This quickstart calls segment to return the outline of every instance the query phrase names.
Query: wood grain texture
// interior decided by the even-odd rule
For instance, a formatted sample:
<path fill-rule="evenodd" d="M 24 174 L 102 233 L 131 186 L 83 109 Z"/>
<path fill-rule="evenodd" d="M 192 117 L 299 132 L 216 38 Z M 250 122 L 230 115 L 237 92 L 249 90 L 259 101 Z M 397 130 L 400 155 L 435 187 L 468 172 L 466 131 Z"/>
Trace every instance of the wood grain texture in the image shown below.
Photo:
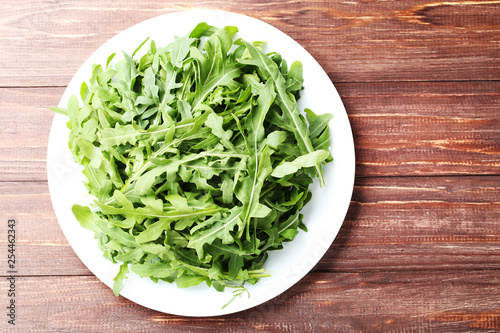
<path fill-rule="evenodd" d="M 332 269 L 340 271 L 395 270 L 419 270 L 440 269 L 459 270 L 487 268 L 496 269 L 500 268 L 500 228 L 498 224 L 500 220 L 500 177 L 490 176 L 486 177 L 416 177 L 358 178 L 355 184 L 351 205 L 343 225 L 333 245 L 318 265 L 318 269 L 325 270 Z"/>
<path fill-rule="evenodd" d="M 336 84 L 349 115 L 353 131 L 356 149 L 357 175 L 362 176 L 457 174 L 500 174 L 500 84 L 496 82 L 457 83 L 408 83 Z"/>
<path fill-rule="evenodd" d="M 500 177 L 464 177 L 450 179 L 441 177 L 385 177 L 381 178 L 357 178 L 349 212 L 337 238 L 317 267 L 318 271 L 337 272 L 394 271 L 446 269 L 456 271 L 490 269 L 500 269 L 500 229 L 498 225 L 500 218 Z M 26 275 L 86 275 L 91 274 L 74 254 L 61 231 L 53 212 L 46 183 L 20 182 L 16 183 L 0 182 L 0 220 L 15 218 L 18 224 L 19 273 Z M 0 234 L 6 234 L 6 226 L 0 225 Z M 6 239 L 0 239 L 0 246 L 7 246 Z M 303 268 L 297 267 L 297 273 Z"/>
<path fill-rule="evenodd" d="M 7 219 L 16 218 L 16 285 L 17 327 L 7 326 L 5 314 L 0 323 L 0 332 L 394 332 L 500 332 L 500 47 L 500 1 L 496 0 L 318 0 L 168 1 L 28 0 L 0 3 L 0 165 L 0 248 L 7 249 Z M 313 270 L 284 294 L 262 305 L 237 314 L 210 318 L 179 317 L 149 310 L 122 297 L 117 297 L 82 264 L 67 242 L 54 215 L 47 186 L 46 153 L 53 113 L 48 108 L 57 104 L 67 84 L 84 61 L 105 41 L 136 23 L 164 14 L 195 8 L 220 9 L 245 14 L 263 20 L 291 36 L 315 57 L 335 84 L 349 115 L 356 147 L 356 179 L 352 201 L 344 223 L 334 243 Z M 0 267 L 0 306 L 7 306 L 8 275 L 4 266 Z M 303 273 L 299 264 L 295 273 Z"/>
<path fill-rule="evenodd" d="M 250 1 L 219 1 L 199 2 L 195 1 L 157 2 L 147 3 L 128 0 L 119 3 L 99 1 L 71 1 L 29 0 L 15 6 L 5 1 L 0 6 L 2 12 L 0 36 L 0 72 L 0 86 L 41 86 L 54 85 L 65 86 L 80 66 L 94 50 L 116 34 L 135 24 L 150 18 L 172 12 L 196 8 L 227 10 L 252 16 L 267 22 L 288 34 L 306 48 L 320 63 L 334 82 L 476 80 L 500 80 L 500 45 L 497 38 L 500 30 L 500 1 L 439 1 L 417 0 L 393 1 L 367 1 L 363 0 L 345 1 Z"/>
<path fill-rule="evenodd" d="M 410 273 L 312 273 L 283 294 L 260 306 L 235 314 L 209 318 L 194 318 L 174 316 L 147 309 L 120 297 L 116 298 L 109 288 L 92 276 L 60 277 L 18 277 L 16 284 L 20 294 L 17 299 L 18 311 L 17 323 L 26 332 L 151 332 L 158 331 L 181 332 L 402 332 L 494 332 L 500 329 L 500 307 L 498 303 L 498 290 L 500 286 L 500 271 L 450 272 L 435 271 L 418 274 Z M 0 279 L 0 290 L 7 288 L 7 280 Z M 236 302 L 244 302 L 246 298 L 240 298 Z M 0 327 L 5 327 L 6 323 L 2 321 Z"/>
<path fill-rule="evenodd" d="M 47 164 L 46 160 L 48 139 L 54 113 L 48 107 L 56 106 L 64 90 L 63 88 L 49 88 L 45 87 L 36 89 L 0 89 L 0 121 L 2 125 L 0 132 L 0 175 L 0 181 L 32 181 L 46 180 Z"/>
<path fill-rule="evenodd" d="M 500 82 L 434 83 L 352 83 L 336 85 L 350 118 L 356 146 L 357 176 L 447 175 L 452 174 L 473 175 L 500 174 L 500 86 Z M 46 181 L 46 151 L 53 114 L 48 108 L 58 104 L 64 88 L 0 88 L 0 121 L 5 124 L 0 133 L 0 157 L 0 181 Z"/>
<path fill-rule="evenodd" d="M 0 221 L 4 222 L 10 219 L 16 219 L 16 266 L 19 273 L 26 275 L 72 275 L 91 274 L 75 254 L 65 238 L 52 209 L 47 183 L 27 182 L 14 183 L 2 182 L 0 186 Z M 0 231 L 2 235 L 7 235 L 7 223 L 0 223 Z M 0 240 L 0 246 L 7 251 L 7 238 L 3 236 Z M 6 272 L 2 270 L 0 274 L 5 276 Z"/>

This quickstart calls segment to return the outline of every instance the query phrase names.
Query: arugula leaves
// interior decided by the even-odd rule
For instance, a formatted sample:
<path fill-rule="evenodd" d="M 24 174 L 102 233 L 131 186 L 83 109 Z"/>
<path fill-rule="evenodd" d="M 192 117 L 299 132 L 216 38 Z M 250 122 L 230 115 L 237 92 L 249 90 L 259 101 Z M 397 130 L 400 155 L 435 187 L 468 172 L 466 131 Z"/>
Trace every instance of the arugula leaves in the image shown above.
<path fill-rule="evenodd" d="M 134 58 L 141 45 L 131 56 L 124 54 L 122 59 L 113 64 L 114 54 L 109 57 L 105 67 L 94 65 L 89 83 L 82 83 L 80 104 L 76 96 L 70 98 L 67 109 L 57 108 L 52 109 L 69 117 L 67 125 L 71 130 L 69 146 L 76 160 L 83 165 L 87 190 L 96 198 L 92 207 L 73 206 L 72 210 L 82 227 L 94 231 L 104 256 L 114 262 L 120 262 L 120 270 L 114 281 L 113 292 L 118 295 L 129 270 L 154 281 L 175 282 L 181 289 L 204 282 L 221 292 L 226 287 L 236 288 L 236 296 L 244 292 L 243 283 L 255 283 L 262 277 L 269 276 L 264 267 L 267 251 L 281 249 L 283 242 L 292 240 L 300 229 L 306 230 L 300 211 L 311 198 L 309 187 L 315 177 L 324 186 L 322 165 L 331 161 L 328 123 L 333 115 L 317 115 L 307 108 L 303 117 L 295 101 L 300 97 L 303 80 L 301 62 L 295 62 L 288 68 L 286 61 L 277 53 L 264 54 L 260 43 L 249 43 L 240 39 L 235 40 L 236 27 L 217 28 L 201 22 L 189 35 L 177 38 L 169 45 L 159 48 L 152 40 L 149 50 L 139 59 Z"/>

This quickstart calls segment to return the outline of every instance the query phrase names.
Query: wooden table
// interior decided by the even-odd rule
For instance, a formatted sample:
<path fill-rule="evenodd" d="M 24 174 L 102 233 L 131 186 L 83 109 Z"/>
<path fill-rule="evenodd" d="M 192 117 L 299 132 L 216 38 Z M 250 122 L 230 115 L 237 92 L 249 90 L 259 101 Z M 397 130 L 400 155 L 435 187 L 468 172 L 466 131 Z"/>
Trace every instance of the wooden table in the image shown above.
<path fill-rule="evenodd" d="M 341 1 L 264 1 L 260 0 L 195 2 L 26 0 L 2 2 L 0 23 L 0 198 L 0 240 L 2 252 L 0 290 L 0 331 L 37 332 L 152 332 L 160 331 L 265 332 L 491 332 L 500 329 L 500 1 L 363 0 Z M 81 263 L 62 234 L 52 208 L 47 186 L 46 149 L 53 114 L 48 108 L 57 104 L 67 84 L 84 60 L 105 41 L 126 28 L 154 16 L 193 8 L 223 9 L 257 17 L 284 31 L 306 48 L 324 68 L 341 95 L 351 122 L 355 140 L 357 164 L 355 188 L 349 212 L 337 239 L 314 270 L 284 294 L 256 308 L 236 314 L 212 318 L 187 318 L 156 312 L 116 296 Z M 8 325 L 7 235 L 9 218 L 16 220 L 16 326 Z"/>

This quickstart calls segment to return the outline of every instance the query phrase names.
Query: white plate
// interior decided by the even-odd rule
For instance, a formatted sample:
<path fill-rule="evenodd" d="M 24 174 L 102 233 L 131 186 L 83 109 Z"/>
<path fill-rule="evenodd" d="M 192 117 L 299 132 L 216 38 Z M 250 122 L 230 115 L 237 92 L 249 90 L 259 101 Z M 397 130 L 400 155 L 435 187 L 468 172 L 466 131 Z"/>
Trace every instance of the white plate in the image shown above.
<path fill-rule="evenodd" d="M 289 64 L 296 60 L 301 60 L 304 70 L 304 90 L 299 101 L 299 108 L 307 107 L 319 114 L 329 112 L 335 115 L 331 122 L 332 150 L 334 161 L 323 168 L 327 186 L 321 189 L 316 181 L 311 187 L 313 198 L 303 211 L 308 232 L 300 232 L 292 242 L 285 243 L 283 250 L 271 252 L 265 267 L 272 273 L 271 277 L 263 278 L 255 285 L 247 285 L 251 298 L 244 296 L 238 298 L 224 310 L 220 309 L 231 297 L 231 288 L 224 293 L 219 293 L 205 284 L 185 289 L 163 282 L 156 284 L 131 272 L 125 281 L 121 295 L 136 303 L 155 310 L 172 314 L 191 316 L 213 316 L 231 313 L 251 308 L 267 301 L 282 293 L 296 283 L 310 271 L 321 258 L 333 242 L 346 215 L 353 189 L 355 163 L 353 139 L 348 118 L 339 95 L 327 75 L 313 57 L 295 41 L 277 29 L 257 19 L 229 12 L 210 10 L 193 10 L 164 15 L 140 23 L 120 33 L 101 46 L 82 66 L 71 81 L 61 99 L 59 106 L 65 108 L 70 95 L 79 95 L 80 84 L 90 78 L 92 64 L 97 63 L 104 65 L 108 56 L 115 51 L 119 55 L 123 51 L 131 54 L 140 43 L 150 36 L 159 47 L 172 43 L 174 36 L 183 36 L 201 22 L 220 27 L 231 25 L 239 28 L 238 36 L 248 41 L 267 41 L 266 51 L 278 51 Z M 119 267 L 104 259 L 91 231 L 81 228 L 71 211 L 72 204 L 88 204 L 92 201 L 83 184 L 83 177 L 68 148 L 69 131 L 66 127 L 67 118 L 56 113 L 53 122 L 49 140 L 47 161 L 49 189 L 55 213 L 66 238 L 83 263 L 104 283 L 110 287 Z M 144 51 L 148 48 L 145 44 Z"/>

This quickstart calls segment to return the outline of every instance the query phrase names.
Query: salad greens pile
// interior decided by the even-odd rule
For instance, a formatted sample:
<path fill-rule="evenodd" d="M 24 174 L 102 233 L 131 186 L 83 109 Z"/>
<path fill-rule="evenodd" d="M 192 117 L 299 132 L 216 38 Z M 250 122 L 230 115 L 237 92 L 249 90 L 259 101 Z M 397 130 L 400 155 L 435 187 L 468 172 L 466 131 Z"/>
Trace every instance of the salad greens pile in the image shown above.
<path fill-rule="evenodd" d="M 218 291 L 255 282 L 268 275 L 264 267 L 269 250 L 282 249 L 282 243 L 293 239 L 301 228 L 306 230 L 300 211 L 311 198 L 308 188 L 316 176 L 323 187 L 322 163 L 331 162 L 329 124 L 332 114 L 317 115 L 307 108 L 302 116 L 296 102 L 303 87 L 302 64 L 296 61 L 288 68 L 286 61 L 277 53 L 264 54 L 260 42 L 249 43 L 234 37 L 238 29 L 230 26 L 220 29 L 200 22 L 189 35 L 178 37 L 167 47 L 159 47 L 152 42 L 149 50 L 137 60 L 134 56 L 147 40 L 131 55 L 124 54 L 122 59 L 114 63 L 112 53 L 105 66 L 94 65 L 89 84 L 83 83 L 80 90 L 81 101 L 72 95 L 66 108 L 52 108 L 57 112 L 70 116 L 67 125 L 71 130 L 69 146 L 74 158 L 82 165 L 88 191 L 96 199 L 92 206 L 73 205 L 72 210 L 82 227 L 93 230 L 106 259 L 122 264 L 114 282 L 114 291 L 117 296 L 129 271 L 156 281 L 175 282 L 181 289 L 204 282 Z"/>

